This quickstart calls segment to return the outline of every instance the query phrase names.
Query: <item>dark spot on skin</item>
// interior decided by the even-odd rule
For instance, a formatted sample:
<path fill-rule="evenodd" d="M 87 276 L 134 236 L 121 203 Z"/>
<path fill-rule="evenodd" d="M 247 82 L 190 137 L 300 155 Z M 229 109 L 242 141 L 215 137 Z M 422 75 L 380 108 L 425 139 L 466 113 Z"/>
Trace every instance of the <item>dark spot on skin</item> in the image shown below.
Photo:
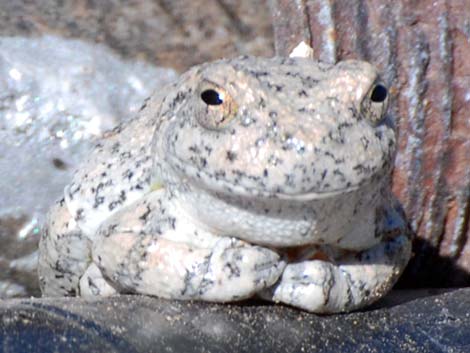
<path fill-rule="evenodd" d="M 95 201 L 92 207 L 96 209 L 96 208 L 100 207 L 98 206 L 104 203 L 104 197 L 99 196 L 95 196 Z"/>
<path fill-rule="evenodd" d="M 333 175 L 339 176 L 342 181 L 345 181 L 346 179 L 344 173 L 339 170 L 340 169 L 336 169 L 333 171 Z"/>
<path fill-rule="evenodd" d="M 288 71 L 286 74 L 286 76 L 295 77 L 299 76 L 299 73 L 298 72 L 294 72 Z"/>
<path fill-rule="evenodd" d="M 72 297 L 76 296 L 76 290 L 74 289 L 68 289 L 66 292 L 66 296 Z"/>
<path fill-rule="evenodd" d="M 225 177 L 226 176 L 226 172 L 223 170 L 219 171 L 216 171 L 214 174 L 214 176 L 217 178 L 215 179 L 220 179 Z"/>
<path fill-rule="evenodd" d="M 363 145 L 365 151 L 366 150 L 367 150 L 369 145 L 369 141 L 364 135 L 360 140 Z"/>
<path fill-rule="evenodd" d="M 190 149 L 188 150 L 194 153 L 198 153 L 199 154 L 201 152 L 198 146 L 197 145 L 193 145 L 191 146 L 187 149 Z"/>
<path fill-rule="evenodd" d="M 341 135 L 337 135 L 332 131 L 331 130 L 328 134 L 329 139 L 336 142 L 340 144 L 344 144 L 344 139 Z"/>
<path fill-rule="evenodd" d="M 250 72 L 249 70 L 250 75 L 251 75 L 257 78 L 264 76 L 268 76 L 269 75 L 268 72 L 264 71 L 255 71 L 251 70 Z"/>
<path fill-rule="evenodd" d="M 308 77 L 301 77 L 302 85 L 306 87 L 311 88 L 318 84 L 319 80 L 315 79 L 310 76 L 306 76 Z"/>
<path fill-rule="evenodd" d="M 119 151 L 120 147 L 120 143 L 119 142 L 115 142 L 117 143 L 113 144 L 111 151 L 113 153 L 117 153 Z"/>
<path fill-rule="evenodd" d="M 56 169 L 62 170 L 66 170 L 68 166 L 67 165 L 62 159 L 58 158 L 53 158 L 52 161 L 53 164 Z"/>
<path fill-rule="evenodd" d="M 172 217 L 171 216 L 168 220 L 171 228 L 174 230 L 176 227 L 176 218 Z"/>
<path fill-rule="evenodd" d="M 228 268 L 229 273 L 228 278 L 230 279 L 235 277 L 236 278 L 240 277 L 241 272 L 239 268 L 239 267 L 234 264 L 230 263 L 228 263 L 224 266 L 227 270 Z"/>
<path fill-rule="evenodd" d="M 150 97 L 147 97 L 144 101 L 142 105 L 139 110 L 139 112 L 143 110 L 147 107 L 148 102 L 150 99 Z"/>
<path fill-rule="evenodd" d="M 212 152 L 212 148 L 209 146 L 204 146 L 204 150 L 206 151 L 208 156 L 210 156 Z"/>
<path fill-rule="evenodd" d="M 151 213 L 151 209 L 149 206 L 146 207 L 146 211 L 138 218 L 144 222 L 146 222 L 147 218 Z"/>
<path fill-rule="evenodd" d="M 283 86 L 281 85 L 273 84 L 269 82 L 268 81 L 267 86 L 268 88 L 274 90 L 276 92 L 281 92 L 283 88 Z"/>
<path fill-rule="evenodd" d="M 231 151 L 227 151 L 226 155 L 226 159 L 230 161 L 231 162 L 235 161 L 237 157 L 237 154 L 235 152 Z"/>
<path fill-rule="evenodd" d="M 84 210 L 81 208 L 79 208 L 76 212 L 75 220 L 78 221 L 78 220 L 82 220 L 84 217 Z"/>
<path fill-rule="evenodd" d="M 259 103 L 259 108 L 264 108 L 262 109 L 266 108 L 266 103 L 264 99 L 262 98 L 260 98 Z"/>
<path fill-rule="evenodd" d="M 172 109 L 179 103 L 185 100 L 186 96 L 187 96 L 187 92 L 179 91 L 176 96 L 173 100 L 170 105 L 170 110 L 174 110 Z"/>
<path fill-rule="evenodd" d="M 128 170 L 126 170 L 123 174 L 123 178 L 125 178 L 129 180 L 131 180 L 134 174 L 129 168 Z"/>
<path fill-rule="evenodd" d="M 284 175 L 285 177 L 285 185 L 293 187 L 294 185 L 294 175 L 292 174 L 286 174 Z"/>
<path fill-rule="evenodd" d="M 128 159 L 132 157 L 132 154 L 128 151 L 124 152 L 123 151 L 120 155 L 121 160 L 124 159 Z"/>

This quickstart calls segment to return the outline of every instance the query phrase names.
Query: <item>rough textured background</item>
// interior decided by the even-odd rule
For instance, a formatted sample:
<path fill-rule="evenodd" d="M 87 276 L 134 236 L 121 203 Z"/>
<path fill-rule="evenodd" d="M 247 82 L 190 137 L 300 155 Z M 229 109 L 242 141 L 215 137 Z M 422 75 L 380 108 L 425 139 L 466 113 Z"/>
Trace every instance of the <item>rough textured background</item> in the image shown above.
<path fill-rule="evenodd" d="M 311 44 L 315 51 L 315 57 L 328 62 L 349 58 L 361 58 L 375 63 L 383 73 L 383 79 L 390 86 L 393 97 L 391 110 L 396 115 L 399 132 L 399 149 L 394 177 L 394 191 L 400 198 L 418 236 L 414 249 L 415 255 L 401 284 L 416 286 L 453 286 L 470 285 L 470 121 L 469 117 L 470 95 L 470 0 L 424 0 L 420 1 L 354 0 L 317 0 L 305 1 L 271 0 L 271 9 L 273 14 L 276 54 L 285 55 L 302 39 Z"/>
<path fill-rule="evenodd" d="M 273 52 L 272 28 L 270 14 L 265 0 L 204 0 L 200 1 L 180 0 L 53 0 L 28 1 L 24 0 L 2 0 L 0 4 L 0 35 L 37 35 L 41 33 L 47 33 L 90 40 L 104 43 L 114 49 L 125 57 L 145 59 L 160 66 L 168 66 L 183 71 L 193 65 L 225 56 L 229 57 L 244 54 L 271 56 Z"/>

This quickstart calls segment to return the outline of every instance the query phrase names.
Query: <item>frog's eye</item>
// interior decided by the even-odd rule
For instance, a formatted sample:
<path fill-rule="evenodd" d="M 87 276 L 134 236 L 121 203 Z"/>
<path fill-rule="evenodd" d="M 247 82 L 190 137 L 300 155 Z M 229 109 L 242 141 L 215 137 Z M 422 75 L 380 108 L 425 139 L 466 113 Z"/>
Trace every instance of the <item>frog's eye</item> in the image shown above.
<path fill-rule="evenodd" d="M 207 129 L 216 130 L 226 127 L 229 123 L 236 116 L 237 110 L 237 105 L 229 93 L 223 88 L 210 82 L 204 82 L 199 91 L 200 107 L 199 111 L 197 113 L 197 119 L 200 124 Z"/>
<path fill-rule="evenodd" d="M 388 103 L 388 89 L 384 85 L 380 83 L 375 83 L 372 87 L 369 93 L 362 103 L 362 110 L 365 116 L 374 123 L 378 123 L 383 117 L 387 109 Z"/>
<path fill-rule="evenodd" d="M 373 88 L 370 97 L 372 102 L 376 103 L 380 103 L 384 102 L 387 99 L 388 95 L 388 91 L 386 87 L 384 85 L 380 84 L 376 84 Z"/>
<path fill-rule="evenodd" d="M 206 89 L 208 90 L 204 90 L 201 94 L 201 98 L 205 104 L 209 105 L 218 105 L 223 104 L 224 100 L 224 95 L 213 89 Z"/>

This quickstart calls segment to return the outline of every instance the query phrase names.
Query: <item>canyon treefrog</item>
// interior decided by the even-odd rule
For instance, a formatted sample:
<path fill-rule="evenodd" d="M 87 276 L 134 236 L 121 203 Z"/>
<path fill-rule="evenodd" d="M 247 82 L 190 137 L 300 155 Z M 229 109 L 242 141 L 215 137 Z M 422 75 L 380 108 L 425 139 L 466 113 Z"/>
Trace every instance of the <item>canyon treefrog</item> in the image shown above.
<path fill-rule="evenodd" d="M 390 191 L 390 176 L 396 148 L 395 131 L 386 110 L 388 93 L 371 64 L 359 61 L 345 61 L 332 65 L 303 58 L 265 58 L 242 57 L 200 65 L 183 74 L 177 82 L 148 99 L 137 117 L 107 133 L 75 175 L 64 196 L 51 210 L 46 231 L 41 239 L 39 273 L 43 295 L 111 295 L 117 293 L 140 293 L 169 298 L 224 302 L 239 300 L 256 295 L 319 313 L 349 311 L 374 302 L 389 290 L 408 262 L 411 253 L 410 239 L 405 220 Z"/>

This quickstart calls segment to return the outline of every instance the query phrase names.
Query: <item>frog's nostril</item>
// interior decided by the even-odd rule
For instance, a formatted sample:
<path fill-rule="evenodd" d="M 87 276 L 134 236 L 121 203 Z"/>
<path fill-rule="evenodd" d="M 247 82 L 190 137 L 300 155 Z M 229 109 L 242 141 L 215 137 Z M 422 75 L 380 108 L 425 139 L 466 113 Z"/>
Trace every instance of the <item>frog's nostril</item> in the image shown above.
<path fill-rule="evenodd" d="M 384 102 L 387 97 L 388 92 L 386 87 L 380 84 L 377 84 L 374 88 L 372 92 L 370 97 L 373 102 L 378 103 Z"/>
<path fill-rule="evenodd" d="M 201 99 L 208 105 L 219 105 L 223 103 L 223 95 L 218 92 L 215 90 L 211 89 L 207 89 L 201 93 Z"/>

